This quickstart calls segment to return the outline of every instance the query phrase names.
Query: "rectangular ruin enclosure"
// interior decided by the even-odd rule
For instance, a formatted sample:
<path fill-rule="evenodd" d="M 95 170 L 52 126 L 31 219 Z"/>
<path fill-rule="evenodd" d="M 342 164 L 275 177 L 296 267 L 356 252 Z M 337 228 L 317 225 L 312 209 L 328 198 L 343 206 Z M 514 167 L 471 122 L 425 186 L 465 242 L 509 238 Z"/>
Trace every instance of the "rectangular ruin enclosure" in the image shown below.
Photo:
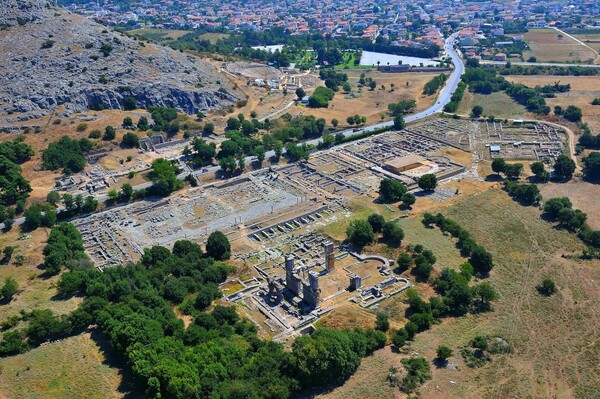
<path fill-rule="evenodd" d="M 368 195 L 375 199 L 381 179 L 387 177 L 402 181 L 411 189 L 415 188 L 418 177 L 425 173 L 435 173 L 440 180 L 464 172 L 464 168 L 447 158 L 431 154 L 447 146 L 468 146 L 473 123 L 464 121 L 462 126 L 453 120 L 437 120 L 417 125 L 401 132 L 389 132 L 316 153 L 308 161 L 249 173 L 237 178 L 192 189 L 155 201 L 136 202 L 79 219 L 75 223 L 82 233 L 88 254 L 99 268 L 136 261 L 143 252 L 143 248 L 154 245 L 172 246 L 175 241 L 182 239 L 204 241 L 212 231 L 221 230 L 232 240 L 248 240 L 247 246 L 257 245 L 278 235 L 318 223 L 322 218 L 340 211 L 348 199 L 360 195 Z M 397 159 L 413 160 L 412 167 L 390 171 L 385 166 Z"/>

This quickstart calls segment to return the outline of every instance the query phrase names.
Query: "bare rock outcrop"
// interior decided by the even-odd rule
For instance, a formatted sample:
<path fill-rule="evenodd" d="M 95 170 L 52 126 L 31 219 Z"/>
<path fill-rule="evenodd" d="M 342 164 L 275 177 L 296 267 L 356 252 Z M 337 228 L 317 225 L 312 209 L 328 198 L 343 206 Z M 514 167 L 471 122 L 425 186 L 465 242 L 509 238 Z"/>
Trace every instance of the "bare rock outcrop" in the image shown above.
<path fill-rule="evenodd" d="M 92 21 L 57 7 L 49 0 L 3 0 L 0 9 L 0 55 L 0 123 L 9 124 L 53 114 L 63 116 L 90 109 L 121 109 L 134 100 L 138 107 L 171 106 L 189 114 L 229 106 L 240 98 L 239 94 L 222 86 L 217 69 L 211 64 L 190 55 L 168 48 L 135 40 Z"/>

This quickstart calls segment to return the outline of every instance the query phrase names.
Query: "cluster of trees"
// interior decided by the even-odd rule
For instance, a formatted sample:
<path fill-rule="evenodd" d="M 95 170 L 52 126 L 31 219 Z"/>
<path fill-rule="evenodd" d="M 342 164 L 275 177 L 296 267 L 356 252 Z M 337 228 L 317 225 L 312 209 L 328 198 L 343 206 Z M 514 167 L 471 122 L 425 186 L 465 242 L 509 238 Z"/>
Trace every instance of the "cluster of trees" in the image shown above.
<path fill-rule="evenodd" d="M 584 165 L 584 169 L 583 169 L 585 177 L 590 180 L 597 180 L 600 176 L 600 152 L 592 152 L 587 156 L 582 159 Z"/>
<path fill-rule="evenodd" d="M 183 182 L 177 178 L 177 168 L 169 161 L 163 158 L 160 158 L 153 161 L 151 167 L 151 171 L 147 176 L 152 180 L 153 184 L 149 190 L 153 194 L 161 196 L 169 195 L 172 192 L 183 188 Z"/>
<path fill-rule="evenodd" d="M 32 146 L 24 142 L 24 136 L 18 136 L 11 141 L 4 141 L 0 142 L 0 156 L 4 156 L 12 162 L 16 164 L 22 164 L 27 161 L 30 160 L 34 153 Z"/>
<path fill-rule="evenodd" d="M 577 209 L 573 209 L 573 205 L 568 197 L 558 197 L 556 198 L 552 198 L 545 202 L 543 210 L 547 219 L 559 222 L 560 227 L 567 229 L 567 230 L 576 232 L 584 226 L 587 216 L 585 213 Z"/>
<path fill-rule="evenodd" d="M 458 85 L 457 88 L 451 97 L 451 101 L 444 106 L 444 112 L 452 112 L 450 113 L 456 112 L 462 99 L 464 95 L 464 92 L 467 86 L 467 85 L 463 79 Z"/>
<path fill-rule="evenodd" d="M 600 105 L 600 98 L 594 98 L 591 103 L 593 105 Z"/>
<path fill-rule="evenodd" d="M 396 103 L 389 104 L 388 109 L 393 117 L 394 116 L 405 114 L 411 111 L 416 108 L 416 100 L 401 100 Z"/>
<path fill-rule="evenodd" d="M 381 202 L 388 203 L 394 203 L 402 200 L 402 205 L 407 208 L 410 208 L 416 201 L 415 195 L 409 192 L 406 187 L 403 183 L 395 179 L 385 178 L 380 181 L 379 192 L 379 198 Z"/>
<path fill-rule="evenodd" d="M 322 86 L 318 86 L 309 98 L 308 102 L 308 106 L 312 108 L 327 108 L 330 101 L 334 98 L 335 93 L 332 89 Z"/>
<path fill-rule="evenodd" d="M 231 267 L 204 254 L 200 246 L 188 241 L 177 241 L 171 251 L 161 247 L 147 248 L 140 262 L 130 266 L 110 268 L 101 273 L 94 269 L 76 269 L 62 274 L 58 284 L 59 293 L 64 296 L 79 294 L 87 296 L 76 311 L 64 316 L 57 316 L 46 310 L 37 310 L 27 315 L 29 327 L 5 333 L 0 346 L 0 355 L 20 353 L 45 341 L 79 333 L 93 324 L 108 337 L 114 352 L 123 357 L 149 398 L 163 399 L 217 397 L 288 398 L 298 390 L 317 387 L 344 380 L 355 372 L 362 357 L 385 345 L 387 336 L 382 332 L 371 329 L 335 330 L 318 328 L 311 336 L 298 337 L 288 353 L 279 343 L 258 339 L 255 326 L 239 317 L 234 307 L 214 306 L 210 312 L 206 311 L 213 300 L 221 295 L 216 285 L 226 279 Z M 186 329 L 173 310 L 173 305 L 189 301 L 194 322 Z"/>
<path fill-rule="evenodd" d="M 98 206 L 98 201 L 92 196 L 88 196 L 84 198 L 82 194 L 74 196 L 70 194 L 63 194 L 62 199 L 65 209 L 60 215 L 61 218 L 68 218 L 78 214 L 90 213 L 96 210 Z M 54 206 L 58 203 L 60 197 L 57 192 L 53 191 L 47 195 L 47 202 Z"/>
<path fill-rule="evenodd" d="M 49 228 L 53 226 L 57 220 L 57 215 L 53 206 L 48 203 L 37 204 L 37 203 L 30 206 L 24 213 L 25 220 L 22 226 L 23 231 L 32 231 L 41 226 Z"/>
<path fill-rule="evenodd" d="M 495 68 L 500 75 L 542 75 L 565 76 L 594 76 L 600 74 L 600 71 L 595 68 L 591 68 L 575 66 L 571 66 L 567 67 L 542 65 L 530 66 L 512 65 L 508 67 L 499 67 Z"/>
<path fill-rule="evenodd" d="M 135 148 L 139 147 L 139 137 L 138 135 L 134 133 L 129 132 L 125 134 L 124 135 L 121 142 L 122 147 L 127 148 Z"/>
<path fill-rule="evenodd" d="M 32 190 L 30 183 L 26 180 L 22 174 L 22 168 L 4 155 L 0 155 L 0 207 L 5 211 L 0 213 L 0 219 L 6 219 L 8 215 L 4 212 L 10 212 L 14 217 L 14 210 L 8 211 L 9 208 L 5 208 L 5 207 L 16 204 L 21 204 L 22 209 L 26 200 Z"/>
<path fill-rule="evenodd" d="M 423 94 L 427 95 L 431 95 L 437 92 L 444 84 L 447 79 L 448 76 L 445 74 L 441 74 L 439 75 L 434 77 L 426 83 L 423 90 Z"/>
<path fill-rule="evenodd" d="M 458 240 L 456 245 L 460 250 L 462 255 L 466 257 L 470 256 L 469 262 L 474 268 L 476 275 L 485 276 L 493 269 L 493 260 L 492 255 L 488 252 L 473 239 L 470 234 L 455 221 L 439 213 L 435 215 L 426 212 L 423 216 L 423 224 L 428 227 L 435 225 L 445 232 L 449 233 Z"/>
<path fill-rule="evenodd" d="M 521 184 L 515 181 L 505 181 L 504 188 L 507 193 L 513 198 L 525 205 L 533 205 L 537 204 L 541 201 L 542 197 L 538 187 L 536 184 Z"/>
<path fill-rule="evenodd" d="M 591 131 L 588 125 L 584 123 L 580 125 L 582 130 L 582 134 L 580 136 L 578 140 L 578 146 L 582 147 L 579 152 L 586 148 L 591 149 L 600 149 L 600 135 L 592 135 Z"/>
<path fill-rule="evenodd" d="M 49 144 L 47 148 L 42 153 L 42 168 L 49 170 L 56 170 L 62 168 L 64 173 L 68 174 L 75 173 L 82 171 L 86 164 L 85 154 L 94 148 L 94 144 L 89 140 L 84 138 L 78 140 L 72 139 L 67 136 L 62 136 L 60 140 Z"/>
<path fill-rule="evenodd" d="M 319 71 L 320 78 L 324 80 L 326 87 L 336 92 L 339 90 L 339 86 L 342 86 L 345 92 L 350 92 L 350 86 L 348 82 L 348 76 L 346 73 L 338 72 L 331 68 L 324 68 Z"/>
<path fill-rule="evenodd" d="M 160 107 L 154 106 L 149 108 L 152 118 L 154 122 L 153 130 L 158 131 L 162 131 L 166 132 L 170 136 L 174 135 L 178 132 L 180 128 L 179 123 L 177 119 L 178 114 L 176 109 L 171 107 Z"/>
<path fill-rule="evenodd" d="M 349 125 L 355 125 L 353 124 L 360 125 L 366 123 L 367 118 L 364 116 L 361 117 L 360 115 L 356 114 L 357 115 L 349 116 L 346 119 L 346 120 Z"/>
<path fill-rule="evenodd" d="M 428 280 L 433 270 L 433 265 L 436 263 L 437 259 L 431 250 L 425 248 L 419 244 L 414 246 L 410 246 L 407 248 L 408 252 L 401 253 L 397 261 L 397 266 L 395 271 L 400 274 L 412 268 L 412 273 L 422 280 Z"/>
<path fill-rule="evenodd" d="M 52 228 L 45 247 L 43 251 L 44 259 L 44 270 L 50 274 L 57 274 L 64 267 L 71 269 L 84 266 L 89 266 L 88 259 L 84 252 L 83 241 L 79 232 L 75 226 L 67 222 L 63 222 L 56 225 Z"/>
<path fill-rule="evenodd" d="M 108 201 L 114 203 L 120 201 L 127 202 L 133 198 L 136 193 L 133 187 L 128 183 L 124 183 L 119 191 L 114 188 L 110 189 L 107 194 L 108 198 Z"/>
<path fill-rule="evenodd" d="M 553 167 L 555 175 L 558 179 L 565 180 L 571 179 L 576 169 L 576 164 L 567 154 L 560 154 L 557 158 Z M 504 173 L 507 178 L 515 180 L 519 178 L 523 170 L 523 164 L 519 163 L 507 164 L 503 158 L 495 158 L 492 162 L 492 169 L 496 174 Z M 546 182 L 550 179 L 550 175 L 548 171 L 547 172 L 543 163 L 538 161 L 531 164 L 530 166 L 531 170 L 539 181 Z"/>

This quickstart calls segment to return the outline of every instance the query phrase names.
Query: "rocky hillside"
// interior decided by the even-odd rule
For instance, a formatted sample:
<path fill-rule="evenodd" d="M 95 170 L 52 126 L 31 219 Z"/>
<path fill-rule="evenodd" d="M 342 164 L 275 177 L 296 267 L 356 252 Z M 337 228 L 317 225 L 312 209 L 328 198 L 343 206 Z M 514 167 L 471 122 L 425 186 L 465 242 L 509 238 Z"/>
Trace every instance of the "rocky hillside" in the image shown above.
<path fill-rule="evenodd" d="M 221 86 L 217 70 L 210 64 L 191 56 L 171 49 L 134 40 L 97 23 L 54 6 L 52 2 L 44 0 L 2 0 L 0 7 L 0 104 L 0 121 L 3 125 L 37 118 L 52 114 L 65 117 L 75 112 L 91 109 L 117 109 L 135 104 L 142 108 L 154 105 L 171 106 L 188 113 L 228 106 L 238 99 L 238 94 Z"/>

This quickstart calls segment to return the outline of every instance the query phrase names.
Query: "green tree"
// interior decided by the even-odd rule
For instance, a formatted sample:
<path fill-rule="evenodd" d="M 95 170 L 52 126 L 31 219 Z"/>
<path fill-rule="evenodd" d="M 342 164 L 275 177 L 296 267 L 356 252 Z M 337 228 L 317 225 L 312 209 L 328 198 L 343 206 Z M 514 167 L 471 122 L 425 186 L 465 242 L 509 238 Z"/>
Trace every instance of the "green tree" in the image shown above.
<path fill-rule="evenodd" d="M 397 222 L 391 221 L 384 223 L 382 228 L 383 238 L 388 244 L 389 246 L 396 247 L 400 246 L 401 243 L 404 238 L 404 232 Z"/>
<path fill-rule="evenodd" d="M 532 172 L 536 177 L 538 181 L 546 183 L 550 178 L 550 172 L 546 171 L 544 163 L 540 161 L 536 161 L 536 162 L 531 163 L 530 168 Z"/>
<path fill-rule="evenodd" d="M 476 272 L 481 275 L 486 275 L 492 270 L 493 266 L 493 260 L 492 255 L 481 246 L 477 246 L 474 250 L 470 257 L 469 262 L 473 267 Z"/>
<path fill-rule="evenodd" d="M 582 117 L 582 110 L 576 106 L 570 105 L 563 111 L 563 117 L 569 121 L 576 123 L 581 121 Z"/>
<path fill-rule="evenodd" d="M 404 328 L 399 328 L 401 329 L 396 330 L 392 337 L 392 344 L 398 348 L 402 348 L 406 343 L 406 342 L 409 338 L 409 336 L 407 332 Z"/>
<path fill-rule="evenodd" d="M 406 186 L 401 182 L 395 179 L 385 178 L 381 180 L 379 187 L 379 197 L 381 201 L 390 203 L 399 201 L 402 197 L 407 191 Z"/>
<path fill-rule="evenodd" d="M 106 141 L 114 140 L 116 137 L 116 129 L 110 125 L 105 127 L 105 131 L 103 136 L 102 139 Z"/>
<path fill-rule="evenodd" d="M 452 356 L 453 351 L 448 347 L 446 346 L 441 345 L 437 347 L 436 352 L 437 359 L 442 360 L 440 361 L 445 361 Z"/>
<path fill-rule="evenodd" d="M 46 201 L 53 206 L 57 206 L 57 204 L 59 204 L 61 200 L 60 194 L 56 191 L 52 190 L 54 191 L 51 191 L 47 194 Z"/>
<path fill-rule="evenodd" d="M 139 147 L 139 137 L 134 133 L 128 132 L 123 136 L 122 141 L 121 143 L 123 147 L 128 148 L 135 148 Z"/>
<path fill-rule="evenodd" d="M 490 304 L 498 298 L 498 294 L 492 285 L 488 282 L 482 282 L 472 287 L 472 294 L 474 298 L 478 299 L 481 308 L 488 309 L 490 308 Z"/>
<path fill-rule="evenodd" d="M 549 296 L 553 295 L 557 290 L 554 281 L 548 278 L 544 278 L 538 288 L 538 290 L 542 295 Z"/>
<path fill-rule="evenodd" d="M 118 191 L 114 188 L 113 188 L 109 190 L 107 194 L 108 200 L 114 202 L 118 200 L 119 199 L 119 195 Z"/>
<path fill-rule="evenodd" d="M 413 259 L 408 253 L 402 252 L 399 256 L 397 260 L 397 272 L 401 273 L 411 268 L 414 264 Z"/>
<path fill-rule="evenodd" d="M 434 190 L 437 186 L 437 179 L 435 175 L 436 174 L 425 174 L 418 178 L 417 183 L 419 187 L 420 188 L 425 191 L 430 191 Z"/>
<path fill-rule="evenodd" d="M 403 206 L 409 209 L 411 209 L 412 205 L 416 202 L 416 198 L 414 194 L 410 192 L 406 192 L 401 198 L 401 199 Z"/>
<path fill-rule="evenodd" d="M 262 166 L 263 161 L 265 160 L 265 156 L 266 152 L 264 147 L 262 146 L 258 146 L 254 148 L 254 155 L 255 155 L 260 166 Z"/>
<path fill-rule="evenodd" d="M 130 183 L 124 183 L 121 187 L 120 193 L 120 197 L 124 199 L 126 201 L 130 200 L 134 193 L 134 190 Z"/>
<path fill-rule="evenodd" d="M 393 126 L 395 130 L 402 130 L 404 129 L 406 125 L 404 119 L 402 115 L 396 115 L 393 120 Z"/>
<path fill-rule="evenodd" d="M 183 182 L 177 179 L 176 169 L 170 162 L 163 158 L 160 158 L 153 161 L 151 166 L 152 170 L 148 175 L 154 184 L 151 189 L 153 193 L 163 196 L 182 188 L 183 186 Z"/>
<path fill-rule="evenodd" d="M 26 231 L 32 231 L 36 229 L 41 226 L 42 222 L 42 211 L 38 204 L 34 204 L 24 212 L 25 220 L 23 226 Z"/>
<path fill-rule="evenodd" d="M 472 108 L 472 115 L 475 117 L 479 117 L 482 115 L 483 111 L 483 107 L 479 105 L 477 105 Z"/>
<path fill-rule="evenodd" d="M 506 164 L 504 170 L 504 172 L 509 179 L 518 179 L 523 169 L 523 164 L 519 163 L 514 163 L 516 164 Z"/>
<path fill-rule="evenodd" d="M 339 122 L 338 120 L 334 118 L 334 119 L 331 120 L 331 123 L 334 128 L 336 128 L 338 126 Z"/>
<path fill-rule="evenodd" d="M 13 278 L 11 277 L 7 277 L 4 282 L 4 284 L 0 290 L 0 293 L 3 298 L 8 301 L 11 301 L 18 291 L 18 285 L 17 281 Z"/>
<path fill-rule="evenodd" d="M 376 315 L 376 324 L 375 329 L 379 331 L 385 332 L 388 331 L 389 327 L 389 323 L 388 316 L 384 313 L 378 312 Z"/>
<path fill-rule="evenodd" d="M 492 162 L 491 166 L 493 171 L 497 174 L 504 173 L 506 169 L 506 165 L 507 165 L 504 159 L 502 158 L 495 158 Z"/>
<path fill-rule="evenodd" d="M 131 117 L 125 117 L 122 124 L 123 128 L 128 129 L 133 128 L 133 121 Z"/>
<path fill-rule="evenodd" d="M 203 133 L 209 135 L 214 133 L 215 129 L 215 125 L 212 123 L 206 123 L 203 128 Z"/>
<path fill-rule="evenodd" d="M 300 100 L 306 96 L 306 91 L 305 93 L 304 89 L 299 87 L 299 88 L 296 89 L 295 93 L 298 99 Z"/>
<path fill-rule="evenodd" d="M 558 197 L 556 198 L 551 198 L 545 202 L 543 210 L 550 218 L 554 219 L 558 218 L 562 209 L 572 209 L 572 203 L 568 197 Z"/>
<path fill-rule="evenodd" d="M 208 256 L 216 260 L 226 260 L 230 258 L 231 254 L 231 248 L 230 243 L 228 239 L 221 231 L 215 231 L 210 234 L 206 243 L 206 252 Z"/>
<path fill-rule="evenodd" d="M 360 248 L 370 244 L 374 241 L 375 237 L 374 231 L 368 221 L 361 219 L 351 221 L 349 226 L 346 231 L 347 236 L 349 241 L 354 245 Z"/>
<path fill-rule="evenodd" d="M 138 120 L 137 127 L 140 131 L 145 131 L 149 129 L 149 125 L 148 118 L 144 116 L 143 116 Z"/>
<path fill-rule="evenodd" d="M 557 176 L 561 179 L 567 180 L 571 178 L 576 169 L 576 165 L 574 161 L 568 155 L 562 154 L 558 156 L 554 165 L 554 170 Z"/>
<path fill-rule="evenodd" d="M 600 178 L 600 152 L 591 152 L 588 156 L 582 159 L 584 166 L 584 172 L 587 179 L 594 180 Z"/>
<path fill-rule="evenodd" d="M 385 222 L 385 220 L 383 216 L 379 214 L 375 213 L 374 213 L 369 216 L 367 220 L 371 226 L 373 230 L 374 233 L 379 233 L 381 230 Z"/>

